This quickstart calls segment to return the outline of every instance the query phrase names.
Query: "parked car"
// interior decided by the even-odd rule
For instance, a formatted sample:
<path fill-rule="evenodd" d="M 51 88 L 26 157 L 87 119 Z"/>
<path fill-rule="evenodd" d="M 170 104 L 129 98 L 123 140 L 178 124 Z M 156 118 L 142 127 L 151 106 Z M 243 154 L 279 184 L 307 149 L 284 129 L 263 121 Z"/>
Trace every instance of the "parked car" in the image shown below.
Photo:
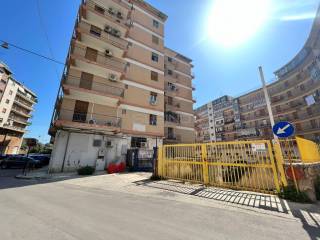
<path fill-rule="evenodd" d="M 25 164 L 28 163 L 28 166 L 31 167 L 38 168 L 42 167 L 41 161 L 28 157 L 16 155 L 12 155 L 8 157 L 3 159 L 0 164 L 0 166 L 2 169 L 15 168 L 23 168 L 27 165 Z"/>
<path fill-rule="evenodd" d="M 39 160 L 41 162 L 42 166 L 45 166 L 49 164 L 50 159 L 50 155 L 42 154 L 29 154 L 29 157 L 35 159 L 35 160 Z"/>

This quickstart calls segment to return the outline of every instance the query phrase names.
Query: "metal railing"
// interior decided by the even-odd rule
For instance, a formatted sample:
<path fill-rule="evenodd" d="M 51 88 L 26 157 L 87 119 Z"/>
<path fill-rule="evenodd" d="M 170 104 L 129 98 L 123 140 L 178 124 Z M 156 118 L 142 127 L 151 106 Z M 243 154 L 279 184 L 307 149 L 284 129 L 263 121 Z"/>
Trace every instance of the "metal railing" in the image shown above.
<path fill-rule="evenodd" d="M 280 192 L 280 186 L 284 175 L 282 170 L 281 178 L 279 177 L 271 142 L 262 140 L 260 141 L 249 141 L 223 142 L 200 144 L 188 144 L 166 145 L 159 149 L 158 162 L 158 175 L 161 177 L 206 184 L 214 186 L 268 193 Z"/>
<path fill-rule="evenodd" d="M 90 88 L 84 88 L 86 89 L 110 95 L 118 96 L 119 97 L 123 97 L 124 95 L 124 90 L 123 88 L 115 87 L 111 85 L 94 81 L 92 81 Z M 89 83 L 89 81 L 83 80 L 82 81 L 80 77 L 69 75 L 65 78 L 64 82 L 67 86 L 68 85 L 81 88 L 81 86 L 80 82 L 85 82 Z M 106 81 L 108 81 L 107 78 Z"/>
<path fill-rule="evenodd" d="M 57 120 L 68 121 L 78 123 L 87 124 L 93 127 L 95 126 L 102 127 L 114 127 L 118 128 L 121 127 L 121 118 L 114 116 L 96 113 L 88 113 L 76 112 L 73 110 L 63 109 L 59 109 L 58 115 L 57 116 L 55 120 Z"/>
<path fill-rule="evenodd" d="M 31 118 L 31 114 L 27 111 L 24 110 L 24 109 L 14 106 L 13 106 L 11 110 L 12 111 L 16 112 L 16 113 L 24 116 L 29 118 L 30 116 Z"/>
<path fill-rule="evenodd" d="M 97 38 L 101 39 L 101 40 L 111 44 L 121 49 L 127 49 L 128 43 L 127 41 L 123 39 L 112 35 L 108 33 L 101 29 L 100 28 L 101 32 L 99 34 L 91 31 L 91 25 L 85 22 L 82 21 L 78 23 L 78 28 L 80 31 L 81 32 L 85 33 Z"/>
<path fill-rule="evenodd" d="M 123 13 L 119 11 L 115 11 L 115 10 L 110 8 L 108 9 L 105 8 L 97 4 L 90 0 L 88 0 L 85 5 L 89 9 L 100 14 L 101 14 L 110 19 L 110 18 L 116 22 L 123 24 L 127 23 L 126 22 L 126 17 Z"/>
<path fill-rule="evenodd" d="M 104 53 L 99 52 L 98 51 L 95 59 L 91 58 L 87 55 L 87 51 L 86 47 L 80 47 L 78 43 L 77 45 L 73 47 L 73 51 L 72 54 L 74 57 L 84 61 L 88 61 L 96 63 L 103 67 L 109 68 L 116 71 L 121 73 L 124 72 L 126 63 L 120 59 L 113 57 L 106 56 Z"/>
<path fill-rule="evenodd" d="M 32 96 L 30 96 L 20 91 L 18 91 L 17 94 L 19 96 L 26 100 L 31 101 L 33 103 L 37 103 L 37 98 L 36 98 Z"/>

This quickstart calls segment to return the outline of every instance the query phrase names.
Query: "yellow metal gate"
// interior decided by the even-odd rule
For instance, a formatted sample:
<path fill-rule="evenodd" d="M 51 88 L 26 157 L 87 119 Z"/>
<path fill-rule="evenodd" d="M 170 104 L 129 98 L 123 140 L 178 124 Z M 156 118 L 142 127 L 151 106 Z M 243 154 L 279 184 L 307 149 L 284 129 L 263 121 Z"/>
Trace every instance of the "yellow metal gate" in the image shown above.
<path fill-rule="evenodd" d="M 274 150 L 270 141 L 262 140 L 260 141 L 248 141 L 222 142 L 202 144 L 191 144 L 165 145 L 159 149 L 158 164 L 158 175 L 161 177 L 201 183 L 214 186 L 268 193 L 280 192 L 280 180 L 284 177 L 283 173 L 283 169 L 277 170 L 274 154 Z M 282 162 L 277 166 L 282 168 Z"/>

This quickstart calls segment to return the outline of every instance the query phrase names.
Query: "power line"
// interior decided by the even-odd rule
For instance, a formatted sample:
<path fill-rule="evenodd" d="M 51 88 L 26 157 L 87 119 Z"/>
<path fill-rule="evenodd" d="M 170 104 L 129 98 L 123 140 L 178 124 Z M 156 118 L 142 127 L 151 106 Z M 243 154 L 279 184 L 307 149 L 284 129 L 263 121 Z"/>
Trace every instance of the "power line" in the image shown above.
<path fill-rule="evenodd" d="M 40 24 L 41 27 L 44 33 L 47 43 L 50 55 L 50 56 L 53 60 L 55 58 L 53 52 L 50 42 L 48 34 L 46 30 L 45 24 L 43 19 L 41 13 L 40 3 L 39 0 L 36 0 L 37 10 L 39 16 Z M 55 65 L 54 67 L 55 71 L 56 74 L 58 79 L 59 79 L 59 74 L 57 69 Z"/>
<path fill-rule="evenodd" d="M 66 64 L 61 61 L 57 60 L 53 58 L 48 57 L 44 55 L 38 53 L 31 50 L 26 49 L 22 47 L 16 45 L 0 39 L 0 40 L 3 44 L 1 45 L 5 46 L 3 45 L 11 46 L 22 51 L 26 52 L 30 54 L 32 54 L 45 59 L 61 65 L 65 65 Z M 6 48 L 7 48 L 7 47 L 3 47 Z"/>

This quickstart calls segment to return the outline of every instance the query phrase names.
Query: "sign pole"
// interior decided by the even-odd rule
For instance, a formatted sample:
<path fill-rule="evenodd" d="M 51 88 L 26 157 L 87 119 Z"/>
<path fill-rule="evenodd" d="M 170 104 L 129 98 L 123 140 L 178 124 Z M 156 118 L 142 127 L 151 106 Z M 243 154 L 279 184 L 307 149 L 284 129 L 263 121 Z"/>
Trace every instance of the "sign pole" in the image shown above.
<path fill-rule="evenodd" d="M 263 70 L 261 66 L 259 66 L 259 71 L 262 84 L 262 86 L 265 98 L 266 103 L 269 116 L 270 120 L 270 123 L 272 127 L 275 125 L 274 117 L 272 111 L 270 99 L 267 89 L 264 76 Z M 278 137 L 274 134 L 273 134 L 275 142 L 276 141 L 278 141 Z"/>

